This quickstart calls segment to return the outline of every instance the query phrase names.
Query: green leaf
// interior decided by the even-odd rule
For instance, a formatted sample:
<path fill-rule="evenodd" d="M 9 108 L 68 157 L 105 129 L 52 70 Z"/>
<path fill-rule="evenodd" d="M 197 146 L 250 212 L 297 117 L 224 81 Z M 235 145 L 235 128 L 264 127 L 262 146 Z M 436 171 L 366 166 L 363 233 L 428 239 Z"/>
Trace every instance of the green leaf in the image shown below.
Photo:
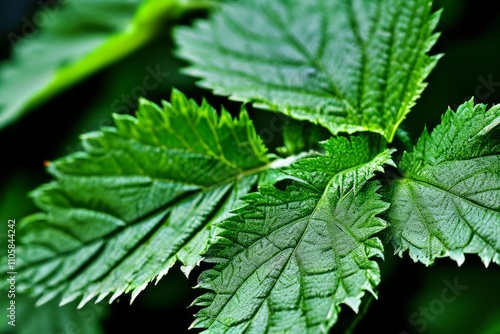
<path fill-rule="evenodd" d="M 199 286 L 213 291 L 198 298 L 194 303 L 205 307 L 198 313 L 193 327 L 208 328 L 209 333 L 326 333 L 336 321 L 342 303 L 357 311 L 365 290 L 375 294 L 374 289 L 381 279 L 377 263 L 370 259 L 375 256 L 382 256 L 383 248 L 379 239 L 373 235 L 385 227 L 385 222 L 376 216 L 388 208 L 388 204 L 381 200 L 377 192 L 379 186 L 376 181 L 368 182 L 384 164 L 392 163 L 389 150 L 375 150 L 370 140 L 373 136 L 365 137 L 335 138 L 323 143 L 327 154 L 297 161 L 288 172 L 290 182 L 284 192 L 272 186 L 261 186 L 258 193 L 249 194 L 243 198 L 247 205 L 234 211 L 234 215 L 217 226 L 221 229 L 205 256 L 205 261 L 216 263 L 214 268 L 204 272 L 200 277 Z"/>
<path fill-rule="evenodd" d="M 201 78 L 200 85 L 212 89 L 218 94 L 229 95 L 231 99 L 254 102 L 256 106 L 281 112 L 297 119 L 310 121 L 328 128 L 332 133 L 366 131 L 378 132 L 391 142 L 398 126 L 408 113 L 425 86 L 424 80 L 435 65 L 439 57 L 426 55 L 437 39 L 433 32 L 439 18 L 439 13 L 430 14 L 432 1 L 424 0 L 319 0 L 313 1 L 269 0 L 244 0 L 223 4 L 210 20 L 198 22 L 194 28 L 178 28 L 176 34 L 179 46 L 179 55 L 193 64 L 185 72 Z"/>
<path fill-rule="evenodd" d="M 165 22 L 173 20 L 190 7 L 201 6 L 207 2 L 200 0 L 181 1 L 177 0 L 119 0 L 105 1 L 83 0 L 67 0 L 61 8 L 51 9 L 44 7 L 33 17 L 44 17 L 46 21 L 39 32 L 21 36 L 10 32 L 7 37 L 11 43 L 20 42 L 15 45 L 13 58 L 0 66 L 0 129 L 14 121 L 27 111 L 43 103 L 61 91 L 139 48 L 149 41 L 163 29 Z M 23 27 L 26 32 L 33 31 L 35 27 L 26 23 Z M 152 71 L 156 70 L 153 66 Z"/>
<path fill-rule="evenodd" d="M 486 111 L 486 106 L 482 104 L 474 105 L 473 99 L 459 107 L 456 113 L 448 110 L 430 136 L 426 130 L 412 152 L 404 154 L 400 167 L 404 177 L 396 181 L 392 187 L 389 217 L 390 227 L 388 231 L 396 252 L 401 254 L 407 249 L 412 259 L 429 265 L 438 257 L 449 256 L 460 264 L 464 263 L 466 253 L 478 254 L 487 266 L 491 261 L 500 264 L 500 134 L 497 127 L 500 122 L 500 106 L 496 106 Z"/>
<path fill-rule="evenodd" d="M 160 279 L 178 259 L 184 266 L 183 271 L 187 274 L 200 260 L 209 238 L 211 224 L 223 218 L 241 196 L 247 193 L 256 182 L 260 171 L 268 167 L 266 150 L 245 111 L 241 112 L 239 120 L 233 120 L 224 109 L 220 116 L 205 102 L 200 106 L 175 90 L 171 98 L 171 104 L 164 102 L 164 110 L 152 103 L 142 100 L 136 118 L 126 115 L 114 115 L 116 127 L 107 127 L 98 132 L 84 135 L 82 143 L 85 151 L 72 154 L 49 165 L 49 171 L 57 180 L 38 188 L 32 194 L 37 205 L 45 212 L 32 215 L 23 221 L 20 231 L 23 243 L 18 252 L 19 289 L 40 297 L 40 304 L 62 293 L 62 305 L 83 295 L 82 305 L 97 296 L 99 301 L 111 294 L 112 301 L 123 293 L 133 291 L 132 299 L 154 279 Z"/>

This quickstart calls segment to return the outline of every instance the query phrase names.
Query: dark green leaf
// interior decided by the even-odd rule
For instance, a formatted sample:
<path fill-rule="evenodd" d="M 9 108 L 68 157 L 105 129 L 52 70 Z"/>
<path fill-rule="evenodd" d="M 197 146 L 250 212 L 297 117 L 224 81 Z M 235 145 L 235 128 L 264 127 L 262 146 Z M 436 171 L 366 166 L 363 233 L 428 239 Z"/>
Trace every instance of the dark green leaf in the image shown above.
<path fill-rule="evenodd" d="M 198 263 L 209 239 L 211 224 L 223 218 L 241 196 L 247 193 L 256 182 L 260 171 L 268 167 L 268 158 L 264 147 L 245 111 L 241 112 L 239 120 L 234 120 L 224 109 L 220 116 L 206 103 L 200 106 L 174 90 L 170 103 L 164 102 L 164 110 L 142 99 L 136 118 L 131 116 L 115 115 L 116 128 L 110 127 L 83 136 L 84 152 L 75 153 L 50 164 L 49 171 L 57 179 L 31 193 L 37 205 L 45 212 L 32 215 L 21 222 L 22 245 L 18 246 L 19 288 L 40 297 L 39 304 L 63 294 L 63 304 L 83 296 L 82 305 L 97 296 L 99 301 L 111 294 L 112 300 L 126 292 L 133 291 L 133 299 L 151 280 L 161 278 L 178 259 L 182 263 L 186 274 Z"/>
<path fill-rule="evenodd" d="M 211 19 L 198 22 L 194 28 L 179 28 L 176 35 L 180 46 L 179 55 L 193 63 L 186 72 L 201 78 L 200 85 L 214 90 L 216 94 L 229 95 L 231 99 L 254 102 L 256 106 L 278 111 L 297 119 L 310 121 L 326 127 L 334 134 L 341 132 L 373 131 L 382 134 L 388 141 L 392 141 L 397 128 L 408 113 L 425 86 L 424 80 L 436 64 L 438 57 L 426 55 L 438 37 L 432 33 L 439 19 L 439 13 L 430 15 L 432 1 L 422 0 L 318 0 L 314 1 L 268 0 L 244 0 L 224 3 Z"/>

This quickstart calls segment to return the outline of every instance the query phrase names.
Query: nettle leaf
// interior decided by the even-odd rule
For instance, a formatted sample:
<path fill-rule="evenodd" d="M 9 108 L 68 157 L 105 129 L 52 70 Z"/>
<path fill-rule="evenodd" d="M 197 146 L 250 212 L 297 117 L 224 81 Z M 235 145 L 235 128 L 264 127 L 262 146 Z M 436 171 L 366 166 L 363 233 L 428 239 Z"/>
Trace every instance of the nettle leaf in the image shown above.
<path fill-rule="evenodd" d="M 466 253 L 478 254 L 487 266 L 491 261 L 500 264 L 500 138 L 498 128 L 500 121 L 500 106 L 496 106 L 486 111 L 486 106 L 482 104 L 475 105 L 472 100 L 459 107 L 456 113 L 448 109 L 441 122 L 430 135 L 425 130 L 412 153 L 405 153 L 400 168 L 404 176 L 392 185 L 389 233 L 397 253 L 401 254 L 407 249 L 412 259 L 428 264 L 432 263 L 435 258 L 449 256 L 460 264 L 464 263 Z"/>
<path fill-rule="evenodd" d="M 25 22 L 21 30 L 21 35 L 12 32 L 6 36 L 11 43 L 16 43 L 13 52 L 13 58 L 0 66 L 0 129 L 18 119 L 22 114 L 46 101 L 61 91 L 102 68 L 136 50 L 151 40 L 164 26 L 166 21 L 172 21 L 189 8 L 206 6 L 206 2 L 202 0 L 179 1 L 173 0 L 119 0 L 105 1 L 83 0 L 66 0 L 61 8 L 54 8 L 48 3 L 38 2 L 42 9 L 32 17 L 40 19 Z M 34 33 L 36 22 L 43 19 L 39 31 Z"/>
<path fill-rule="evenodd" d="M 398 126 L 408 113 L 425 86 L 424 80 L 435 65 L 439 57 L 426 55 L 438 37 L 432 33 L 439 19 L 439 13 L 431 14 L 432 1 L 424 0 L 356 0 L 319 0 L 313 1 L 269 0 L 244 0 L 224 3 L 210 20 L 200 21 L 193 27 L 178 28 L 176 34 L 179 46 L 179 55 L 193 64 L 185 72 L 201 78 L 200 85 L 214 90 L 216 94 L 229 95 L 231 99 L 254 102 L 256 106 L 282 112 L 297 119 L 306 120 L 325 126 L 334 134 L 341 132 L 373 131 L 381 134 L 391 142 Z"/>
<path fill-rule="evenodd" d="M 287 172 L 290 182 L 284 191 L 272 186 L 259 186 L 259 192 L 250 194 L 242 198 L 247 205 L 234 211 L 234 215 L 217 226 L 222 230 L 205 255 L 205 261 L 216 263 L 214 268 L 204 272 L 200 277 L 199 286 L 213 291 L 200 297 L 195 303 L 205 307 L 198 313 L 193 327 L 207 328 L 210 333 L 230 332 L 235 333 L 325 333 L 336 322 L 342 302 L 357 311 L 365 290 L 375 294 L 374 289 L 381 279 L 377 263 L 370 258 L 377 256 L 382 257 L 383 247 L 380 240 L 373 235 L 385 227 L 385 222 L 376 216 L 387 209 L 388 205 L 378 195 L 379 184 L 375 181 L 368 181 L 376 171 L 382 171 L 384 164 L 392 163 L 389 150 L 374 150 L 369 138 L 374 136 L 368 137 L 334 138 L 324 143 L 326 155 L 298 160 Z"/>
<path fill-rule="evenodd" d="M 206 102 L 199 106 L 175 90 L 169 103 L 164 102 L 164 109 L 142 99 L 136 118 L 128 115 L 114 115 L 116 126 L 83 136 L 84 152 L 75 153 L 50 164 L 49 171 L 57 180 L 35 190 L 32 194 L 37 205 L 46 212 L 32 215 L 23 221 L 21 231 L 23 244 L 18 251 L 19 288 L 40 297 L 39 304 L 62 294 L 62 305 L 83 296 L 80 306 L 97 296 L 98 301 L 112 293 L 111 301 L 126 292 L 133 291 L 132 299 L 155 278 L 160 279 L 178 259 L 182 263 L 186 274 L 200 261 L 210 236 L 210 224 L 223 218 L 241 196 L 247 193 L 256 182 L 260 171 L 266 168 L 269 161 L 264 147 L 245 111 L 241 112 L 239 120 L 233 120 L 228 112 L 223 110 L 220 116 Z"/>

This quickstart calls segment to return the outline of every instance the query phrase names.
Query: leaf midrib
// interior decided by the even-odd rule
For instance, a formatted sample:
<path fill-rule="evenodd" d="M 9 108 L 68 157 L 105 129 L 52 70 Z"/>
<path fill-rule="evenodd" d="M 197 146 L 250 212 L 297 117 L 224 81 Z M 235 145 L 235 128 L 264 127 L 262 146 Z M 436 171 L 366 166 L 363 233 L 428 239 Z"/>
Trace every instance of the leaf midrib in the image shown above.
<path fill-rule="evenodd" d="M 456 198 L 463 200 L 475 206 L 487 211 L 491 211 L 500 213 L 500 211 L 495 210 L 491 208 L 489 208 L 480 203 L 468 198 L 462 197 L 460 195 L 450 191 L 442 187 L 440 184 L 429 181 L 419 178 L 411 178 L 407 176 L 404 178 L 399 180 L 398 182 L 414 182 L 422 185 L 423 186 L 427 186 L 431 188 L 435 189 L 441 192 L 452 195 Z"/>
<path fill-rule="evenodd" d="M 406 178 L 408 181 L 414 182 L 423 186 L 428 186 L 428 187 L 447 194 L 453 195 L 455 199 L 463 200 L 479 208 L 487 211 L 491 211 L 495 212 L 500 213 L 500 211 L 498 211 L 488 208 L 483 205 L 469 199 L 461 197 L 458 195 L 444 189 L 439 186 L 422 180 L 418 180 Z M 469 221 L 463 217 L 460 212 L 460 216 L 473 233 L 473 234 L 479 238 L 487 245 L 494 249 L 498 252 L 497 245 L 492 245 L 484 236 L 477 232 L 476 226 L 471 225 Z M 444 246 L 448 249 L 451 249 L 442 239 L 437 236 L 437 233 L 432 233 L 431 235 L 437 238 L 441 243 Z M 427 220 L 422 217 L 421 218 L 424 224 L 428 229 L 430 233 L 433 229 L 429 228 Z M 452 200 L 453 206 L 454 204 L 456 210 L 459 211 L 456 205 L 455 200 Z M 412 184 L 410 182 L 401 180 L 402 183 L 407 183 Z M 432 253 L 428 253 L 429 257 L 432 257 Z M 429 238 L 429 245 L 431 242 L 431 238 Z M 415 245 L 415 247 L 420 248 L 419 246 Z M 420 207 L 420 204 L 415 206 Z M 408 241 L 406 237 L 403 238 Z M 413 201 L 417 203 L 419 201 Z M 429 251 L 432 249 L 429 247 Z M 469 240 L 468 244 L 471 242 Z"/>
<path fill-rule="evenodd" d="M 367 165 L 371 162 L 382 156 L 385 152 L 381 152 L 375 157 L 363 163 L 347 169 L 338 172 L 332 176 L 325 188 L 317 203 L 308 218 L 300 238 L 291 252 L 286 262 L 284 263 L 283 268 L 286 268 L 289 264 L 293 255 L 295 255 L 297 250 L 303 239 L 314 215 L 322 203 L 326 200 L 325 197 L 328 193 L 328 190 L 339 175 L 361 168 Z M 217 313 L 212 319 L 216 322 L 220 315 L 226 308 L 230 301 L 241 287 L 241 284 L 237 290 L 233 293 L 228 301 Z M 269 293 L 266 298 L 261 298 L 261 304 L 252 314 L 250 319 L 253 319 L 259 312 L 269 297 Z M 296 219 L 269 233 L 273 234 L 288 226 L 292 223 L 297 223 Z M 254 245 L 259 241 L 266 237 L 265 235 L 263 238 L 259 238 L 247 247 L 244 249 L 248 249 Z M 268 291 L 272 291 L 279 279 L 275 279 Z M 247 325 L 244 332 L 247 332 L 251 322 L 247 320 L 242 320 L 240 323 L 247 321 Z M 340 281 L 339 286 L 344 284 L 342 277 L 338 277 Z M 255 273 L 254 271 L 244 279 L 245 281 Z M 303 293 L 303 284 L 300 284 L 300 289 Z M 275 256 L 264 262 L 265 263 L 271 261 Z M 244 250 L 240 252 L 234 255 L 236 256 L 241 254 Z M 336 256 L 335 260 L 338 264 L 338 258 L 335 252 Z M 288 248 L 279 251 L 278 254 Z M 299 258 L 296 262 L 300 263 Z M 226 266 L 221 270 L 225 270 Z M 334 295 L 335 291 L 331 294 Z M 300 308 L 303 312 L 302 308 Z"/>
<path fill-rule="evenodd" d="M 291 164 L 297 159 L 301 158 L 304 155 L 298 155 L 284 159 L 276 160 L 264 165 L 253 168 L 234 175 L 224 181 L 215 184 L 209 187 L 202 188 L 201 190 L 195 190 L 189 191 L 172 201 L 167 203 L 152 211 L 138 218 L 123 226 L 117 228 L 101 238 L 92 240 L 82 243 L 79 247 L 63 252 L 59 253 L 54 257 L 50 257 L 32 262 L 28 263 L 23 267 L 18 268 L 21 270 L 24 268 L 42 264 L 50 261 L 56 258 L 64 257 L 74 253 L 97 242 L 112 239 L 114 235 L 116 235 L 133 225 L 138 224 L 146 219 L 161 213 L 164 210 L 166 215 L 170 208 L 185 201 L 190 200 L 192 196 L 196 196 L 203 192 L 208 192 L 217 188 L 237 182 L 246 177 L 252 175 L 256 175 L 266 170 L 273 168 L 277 166 L 284 167 L 279 164 L 283 162 L 287 165 Z M 157 226 L 151 230 L 157 230 Z"/>

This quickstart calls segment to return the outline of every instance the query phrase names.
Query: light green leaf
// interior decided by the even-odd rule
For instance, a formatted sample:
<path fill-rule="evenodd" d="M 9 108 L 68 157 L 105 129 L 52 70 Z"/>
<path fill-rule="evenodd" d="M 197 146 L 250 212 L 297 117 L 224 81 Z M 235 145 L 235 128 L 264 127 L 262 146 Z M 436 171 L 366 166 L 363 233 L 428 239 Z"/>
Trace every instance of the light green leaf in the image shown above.
<path fill-rule="evenodd" d="M 99 301 L 111 294 L 111 301 L 124 293 L 133 291 L 132 299 L 154 279 L 160 279 L 178 259 L 182 263 L 186 274 L 198 263 L 209 239 L 211 224 L 223 218 L 241 196 L 247 193 L 256 182 L 260 171 L 268 167 L 266 150 L 245 111 L 241 112 L 239 120 L 233 120 L 224 109 L 220 117 L 206 102 L 200 106 L 174 90 L 171 99 L 171 104 L 164 102 L 164 110 L 142 99 L 136 118 L 126 115 L 115 115 L 116 128 L 110 127 L 83 136 L 84 151 L 72 154 L 60 160 L 50 163 L 49 170 L 56 180 L 35 190 L 32 194 L 37 205 L 45 212 L 32 215 L 24 220 L 20 229 L 22 245 L 18 252 L 19 289 L 39 297 L 40 304 L 62 293 L 62 304 L 83 296 L 82 305 L 97 296 Z"/>
<path fill-rule="evenodd" d="M 192 7 L 207 6 L 204 0 L 114 0 L 106 1 L 84 0 L 66 0 L 61 8 L 50 9 L 45 6 L 34 17 L 46 18 L 38 33 L 21 35 L 10 33 L 6 36 L 11 43 L 20 42 L 15 45 L 12 59 L 0 65 L 0 129 L 14 121 L 27 111 L 41 104 L 69 86 L 130 53 L 142 46 L 164 29 L 165 22 L 173 20 L 186 10 Z M 28 33 L 34 30 L 33 22 L 23 24 L 23 32 Z M 155 65 L 149 71 L 156 71 Z"/>
<path fill-rule="evenodd" d="M 486 106 L 482 104 L 474 105 L 473 99 L 459 107 L 456 113 L 448 109 L 441 122 L 430 135 L 425 130 L 412 153 L 405 153 L 400 168 L 404 176 L 392 185 L 389 234 L 396 251 L 400 255 L 407 249 L 412 259 L 428 264 L 432 263 L 435 258 L 449 256 L 460 264 L 464 263 L 466 253 L 478 254 L 486 266 L 491 262 L 500 263 L 500 138 L 497 126 L 500 122 L 500 106 L 496 106 L 486 111 Z"/>
<path fill-rule="evenodd" d="M 225 3 L 208 21 L 200 21 L 192 28 L 178 28 L 176 34 L 179 46 L 179 55 L 193 64 L 186 72 L 201 78 L 200 85 L 214 90 L 216 94 L 229 95 L 231 99 L 254 102 L 256 106 L 281 112 L 297 119 L 306 120 L 325 126 L 334 134 L 341 132 L 373 131 L 381 134 L 391 142 L 398 126 L 408 113 L 425 86 L 424 80 L 435 65 L 439 57 L 429 57 L 427 53 L 438 38 L 432 33 L 439 19 L 439 13 L 430 14 L 432 1 L 424 0 L 304 0 L 300 1 L 282 0 L 243 0 Z"/>
<path fill-rule="evenodd" d="M 368 181 L 376 171 L 383 171 L 383 164 L 392 163 L 389 150 L 374 150 L 372 144 L 368 137 L 334 138 L 324 143 L 326 155 L 298 160 L 288 172 L 289 184 L 284 192 L 272 186 L 261 186 L 258 193 L 249 194 L 243 198 L 247 205 L 235 211 L 233 216 L 218 225 L 221 230 L 205 256 L 205 261 L 217 263 L 214 268 L 204 272 L 199 279 L 199 286 L 212 291 L 198 298 L 195 303 L 205 307 L 198 313 L 193 327 L 208 328 L 209 333 L 326 333 L 336 321 L 342 304 L 346 304 L 356 311 L 366 290 L 374 294 L 374 289 L 380 281 L 380 273 L 377 263 L 370 258 L 377 256 L 382 257 L 383 248 L 379 239 L 373 235 L 385 227 L 385 222 L 376 216 L 388 208 L 388 204 L 381 200 L 377 192 L 379 186 L 376 181 Z"/>

